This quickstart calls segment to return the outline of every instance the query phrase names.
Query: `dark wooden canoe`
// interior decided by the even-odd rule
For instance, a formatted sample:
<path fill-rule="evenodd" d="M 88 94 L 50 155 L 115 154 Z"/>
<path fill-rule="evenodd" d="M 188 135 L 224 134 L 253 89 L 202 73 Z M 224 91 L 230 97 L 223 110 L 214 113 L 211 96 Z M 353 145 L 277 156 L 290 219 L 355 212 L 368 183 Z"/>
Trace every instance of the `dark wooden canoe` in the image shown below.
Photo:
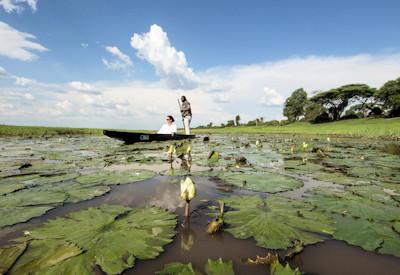
<path fill-rule="evenodd" d="M 113 131 L 107 130 L 103 130 L 103 134 L 109 137 L 117 139 L 125 142 L 125 144 L 130 144 L 138 142 L 148 142 L 157 141 L 178 140 L 195 138 L 195 135 L 187 135 L 177 134 L 173 135 L 167 134 L 154 134 L 150 133 L 130 132 Z"/>

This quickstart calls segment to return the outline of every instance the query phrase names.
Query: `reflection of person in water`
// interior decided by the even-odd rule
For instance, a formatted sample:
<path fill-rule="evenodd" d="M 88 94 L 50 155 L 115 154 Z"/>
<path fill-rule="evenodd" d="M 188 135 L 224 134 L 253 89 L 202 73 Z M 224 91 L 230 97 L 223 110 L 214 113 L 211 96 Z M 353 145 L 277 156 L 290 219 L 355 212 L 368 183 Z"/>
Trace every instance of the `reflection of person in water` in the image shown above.
<path fill-rule="evenodd" d="M 166 120 L 166 122 L 157 133 L 160 134 L 169 134 L 173 135 L 177 133 L 177 127 L 175 123 L 174 122 L 174 118 L 170 115 L 168 115 L 165 120 Z"/>

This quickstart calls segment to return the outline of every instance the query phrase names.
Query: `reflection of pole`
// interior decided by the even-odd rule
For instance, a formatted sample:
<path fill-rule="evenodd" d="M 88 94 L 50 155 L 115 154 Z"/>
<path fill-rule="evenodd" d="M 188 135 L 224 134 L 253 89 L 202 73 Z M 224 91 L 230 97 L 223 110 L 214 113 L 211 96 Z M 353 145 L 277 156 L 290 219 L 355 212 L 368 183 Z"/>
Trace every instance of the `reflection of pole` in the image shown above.
<path fill-rule="evenodd" d="M 181 113 L 182 121 L 185 132 L 186 135 L 186 127 L 184 122 L 183 113 L 182 115 L 182 110 L 181 106 L 180 101 L 181 100 L 177 99 L 178 100 L 179 108 Z"/>

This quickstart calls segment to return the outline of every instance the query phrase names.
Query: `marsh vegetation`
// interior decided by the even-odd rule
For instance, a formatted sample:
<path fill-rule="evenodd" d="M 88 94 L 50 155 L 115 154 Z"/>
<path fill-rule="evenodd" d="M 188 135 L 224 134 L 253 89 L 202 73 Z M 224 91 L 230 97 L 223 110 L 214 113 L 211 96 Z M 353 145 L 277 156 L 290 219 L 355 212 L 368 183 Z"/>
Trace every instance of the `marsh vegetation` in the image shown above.
<path fill-rule="evenodd" d="M 199 138 L 191 142 L 160 142 L 126 145 L 102 136 L 30 138 L 1 137 L 0 157 L 0 273 L 20 274 L 29 272 L 51 274 L 68 273 L 90 274 L 99 273 L 118 274 L 123 272 L 127 274 L 195 274 L 199 272 L 207 274 L 275 274 L 288 273 L 349 274 L 370 272 L 393 274 L 400 269 L 400 165 L 399 144 L 394 141 L 286 135 L 231 135 L 225 134 Z M 182 184 L 189 176 L 197 191 L 188 199 L 192 191 L 182 192 Z M 218 228 L 208 232 L 209 222 L 218 221 Z M 189 219 L 185 218 L 185 203 L 190 200 Z M 345 260 L 337 255 L 346 255 Z"/>

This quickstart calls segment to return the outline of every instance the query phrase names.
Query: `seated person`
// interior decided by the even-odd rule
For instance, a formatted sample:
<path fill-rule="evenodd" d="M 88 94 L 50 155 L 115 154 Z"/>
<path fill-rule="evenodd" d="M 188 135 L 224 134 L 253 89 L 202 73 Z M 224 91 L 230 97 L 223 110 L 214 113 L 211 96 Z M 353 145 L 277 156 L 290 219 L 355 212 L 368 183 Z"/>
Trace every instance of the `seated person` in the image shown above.
<path fill-rule="evenodd" d="M 166 117 L 166 122 L 157 133 L 160 134 L 169 134 L 173 135 L 177 133 L 177 127 L 175 123 L 174 122 L 174 118 L 170 115 Z"/>

